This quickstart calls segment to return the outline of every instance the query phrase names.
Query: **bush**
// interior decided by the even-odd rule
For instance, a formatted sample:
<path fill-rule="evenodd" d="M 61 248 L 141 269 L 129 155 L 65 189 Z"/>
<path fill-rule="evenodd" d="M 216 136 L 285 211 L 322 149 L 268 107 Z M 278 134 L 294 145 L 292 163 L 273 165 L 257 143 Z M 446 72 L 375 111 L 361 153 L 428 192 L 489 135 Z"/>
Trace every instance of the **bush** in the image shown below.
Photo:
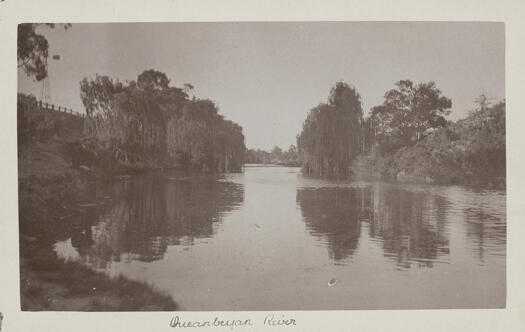
<path fill-rule="evenodd" d="M 505 186 L 506 168 L 505 125 L 505 103 L 501 102 L 493 106 L 482 107 L 472 113 L 466 118 L 443 128 L 437 129 L 413 146 L 403 146 L 393 151 L 376 148 L 366 156 L 361 156 L 354 165 L 355 169 L 367 170 L 385 176 L 395 178 L 400 174 L 415 178 L 431 178 L 437 182 L 445 183 L 484 184 L 499 186 Z"/>

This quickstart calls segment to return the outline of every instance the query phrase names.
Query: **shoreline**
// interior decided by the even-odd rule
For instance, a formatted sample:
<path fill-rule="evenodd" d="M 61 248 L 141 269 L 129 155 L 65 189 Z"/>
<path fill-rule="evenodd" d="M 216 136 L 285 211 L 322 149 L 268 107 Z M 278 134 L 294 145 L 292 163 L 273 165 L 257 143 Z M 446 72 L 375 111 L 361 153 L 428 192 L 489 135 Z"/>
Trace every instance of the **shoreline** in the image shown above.
<path fill-rule="evenodd" d="M 400 183 L 425 184 L 432 185 L 462 186 L 477 189 L 506 190 L 506 176 L 495 178 L 488 182 L 487 179 L 468 178 L 467 176 L 444 179 L 437 177 L 433 177 L 423 172 L 419 172 L 420 174 L 402 169 L 398 169 L 394 167 L 385 167 L 377 165 L 378 160 L 371 155 L 359 155 L 354 161 L 350 167 L 352 177 L 379 180 Z"/>
<path fill-rule="evenodd" d="M 180 307 L 170 296 L 162 293 L 149 284 L 130 280 L 122 276 L 112 277 L 86 267 L 82 263 L 60 259 L 54 251 L 54 242 L 61 223 L 67 222 L 68 217 L 78 212 L 78 203 L 83 195 L 94 188 L 105 175 L 98 169 L 72 169 L 60 152 L 62 142 L 52 140 L 47 142 L 24 147 L 19 150 L 19 176 L 18 180 L 19 192 L 19 230 L 20 286 L 21 310 L 26 311 L 175 311 Z"/>
<path fill-rule="evenodd" d="M 130 280 L 121 276 L 113 278 L 108 276 L 101 272 L 95 271 L 77 262 L 63 260 L 58 258 L 52 250 L 45 250 L 32 248 L 31 239 L 21 239 L 21 248 L 27 253 L 20 255 L 20 281 L 21 311 L 172 311 L 177 310 L 178 306 L 170 296 L 161 293 L 148 284 Z M 41 251 L 30 258 L 28 252 L 33 252 L 37 250 Z"/>
<path fill-rule="evenodd" d="M 80 166 L 77 170 L 71 167 L 68 154 L 63 149 L 65 142 L 57 138 L 52 138 L 47 141 L 42 141 L 20 147 L 18 152 L 19 174 L 18 183 L 19 189 L 20 271 L 21 310 L 29 311 L 172 311 L 180 308 L 170 296 L 161 293 L 149 284 L 129 280 L 121 276 L 114 278 L 84 266 L 81 262 L 66 261 L 57 257 L 53 247 L 57 237 L 64 236 L 60 232 L 60 224 L 65 222 L 79 211 L 82 197 L 96 188 L 99 183 L 106 181 L 112 182 L 121 177 L 139 175 L 163 170 L 182 171 L 176 168 L 126 166 L 109 169 Z M 401 183 L 416 183 L 440 185 L 450 185 L 436 181 L 428 181 L 428 178 L 415 177 L 410 174 L 395 177 L 385 176 L 373 169 L 364 169 L 362 164 L 354 163 L 350 178 L 383 180 Z M 271 164 L 246 164 L 242 167 L 297 167 L 287 165 Z M 457 185 L 490 189 L 500 189 L 489 185 L 453 183 Z"/>

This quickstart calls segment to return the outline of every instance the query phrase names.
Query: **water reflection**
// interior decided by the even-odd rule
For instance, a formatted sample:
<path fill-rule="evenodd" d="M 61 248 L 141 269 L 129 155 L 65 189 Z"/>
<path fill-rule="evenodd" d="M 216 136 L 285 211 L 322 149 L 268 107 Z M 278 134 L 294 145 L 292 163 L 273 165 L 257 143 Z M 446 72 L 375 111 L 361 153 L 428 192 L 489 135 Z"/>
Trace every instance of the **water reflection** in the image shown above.
<path fill-rule="evenodd" d="M 187 310 L 252 310 L 434 308 L 505 307 L 506 200 L 504 192 L 475 190 L 458 186 L 435 186 L 397 183 L 314 179 L 301 176 L 299 170 L 279 167 L 250 167 L 240 174 L 225 175 L 219 178 L 211 176 L 135 176 L 112 186 L 98 187 L 92 197 L 87 197 L 79 217 L 62 223 L 67 229 L 61 232 L 55 248 L 60 257 L 80 260 L 88 266 L 105 270 L 109 275 L 122 274 L 133 279 L 147 282 L 176 296 L 176 300 Z M 326 284 L 333 279 L 339 280 L 332 288 Z"/>
<path fill-rule="evenodd" d="M 129 178 L 111 187 L 112 202 L 82 209 L 71 234 L 71 244 L 78 252 L 82 261 L 97 268 L 106 268 L 111 261 L 136 260 L 148 262 L 161 259 L 167 250 L 168 246 L 181 244 L 192 245 L 197 238 L 210 238 L 216 231 L 215 225 L 221 222 L 223 214 L 243 203 L 243 190 L 242 185 L 219 181 L 210 176 L 179 178 L 167 178 L 162 176 Z"/>
<path fill-rule="evenodd" d="M 445 199 L 439 196 L 435 196 L 422 192 L 413 192 L 394 187 L 374 185 L 376 186 L 355 187 L 305 188 L 297 190 L 297 201 L 300 208 L 305 222 L 311 234 L 326 241 L 330 257 L 337 261 L 352 256 L 357 247 L 361 231 L 361 223 L 368 222 L 369 236 L 382 246 L 385 256 L 389 258 L 402 268 L 410 268 L 413 263 L 419 266 L 432 267 L 435 262 L 449 253 L 448 242 L 445 231 L 445 217 L 447 206 Z"/>
<path fill-rule="evenodd" d="M 361 213 L 362 189 L 358 188 L 306 188 L 297 190 L 296 200 L 300 207 L 304 220 L 307 225 L 310 232 L 313 236 L 320 238 L 326 243 L 330 257 L 336 260 L 341 260 L 347 258 L 352 255 L 357 247 L 360 233 L 360 226 L 359 217 Z"/>
<path fill-rule="evenodd" d="M 464 217 L 466 221 L 466 234 L 470 241 L 473 243 L 472 250 L 482 264 L 485 261 L 487 253 L 491 255 L 505 256 L 506 240 L 506 222 L 491 213 L 490 215 L 484 206 L 478 206 L 474 208 L 469 208 L 464 210 Z"/>
<path fill-rule="evenodd" d="M 447 203 L 443 197 L 432 195 L 426 192 L 413 192 L 398 188 L 378 186 L 374 192 L 374 216 L 372 220 L 371 237 L 383 239 L 383 248 L 385 255 L 396 260 L 399 267 L 408 268 L 413 264 L 423 267 L 432 267 L 434 263 L 439 261 L 449 254 L 449 245 L 445 227 L 446 223 Z"/>

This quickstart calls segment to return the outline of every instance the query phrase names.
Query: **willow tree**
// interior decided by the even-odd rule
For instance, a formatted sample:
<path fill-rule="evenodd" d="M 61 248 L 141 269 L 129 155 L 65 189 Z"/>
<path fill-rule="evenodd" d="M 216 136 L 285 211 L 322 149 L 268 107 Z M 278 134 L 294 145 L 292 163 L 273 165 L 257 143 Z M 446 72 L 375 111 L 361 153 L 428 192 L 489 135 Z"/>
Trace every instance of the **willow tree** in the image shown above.
<path fill-rule="evenodd" d="M 125 85 L 106 76 L 97 76 L 92 80 L 84 79 L 81 83 L 81 97 L 86 109 L 85 132 L 105 143 L 110 148 L 117 159 L 126 163 L 140 162 L 152 166 L 181 164 L 202 170 L 210 170 L 227 171 L 240 169 L 245 151 L 244 138 L 241 126 L 226 120 L 218 112 L 216 105 L 209 100 L 189 99 L 187 93 L 191 85 L 187 84 L 184 88 L 173 87 L 165 74 L 154 70 L 146 70 L 139 75 L 136 81 L 129 82 Z"/>
<path fill-rule="evenodd" d="M 166 124 L 171 117 L 180 116 L 181 110 L 187 99 L 187 95 L 181 89 L 169 86 L 169 81 L 164 73 L 152 70 L 147 70 L 138 76 L 137 81 L 132 81 L 125 85 L 106 76 L 97 75 L 95 79 L 89 80 L 85 78 L 80 82 L 81 98 L 86 109 L 85 133 L 96 138 L 112 150 L 117 158 L 124 162 L 143 162 L 156 165 L 163 162 L 166 155 Z"/>
<path fill-rule="evenodd" d="M 240 126 L 223 118 L 218 112 L 217 106 L 212 101 L 195 99 L 187 102 L 183 108 L 181 116 L 172 118 L 168 124 L 168 152 L 172 158 L 176 159 L 178 163 L 186 167 L 208 171 L 212 170 L 221 171 L 239 170 L 242 166 L 245 149 L 244 136 Z"/>
<path fill-rule="evenodd" d="M 119 118 L 119 114 L 115 108 L 115 96 L 123 92 L 124 87 L 122 83 L 115 81 L 109 77 L 96 74 L 96 78 L 88 80 L 86 77 L 80 83 L 80 96 L 85 108 L 86 114 L 86 120 L 84 123 L 84 131 L 87 136 L 95 137 L 102 141 L 107 142 L 113 140 L 120 140 L 124 137 L 122 123 Z"/>
<path fill-rule="evenodd" d="M 363 114 L 361 104 L 361 99 L 355 88 L 343 82 L 337 82 L 331 90 L 327 104 L 321 104 L 311 110 L 304 123 L 302 131 L 297 138 L 298 153 L 302 168 L 306 173 L 324 176 L 334 175 L 339 176 L 347 174 L 352 161 L 360 151 L 360 133 Z"/>

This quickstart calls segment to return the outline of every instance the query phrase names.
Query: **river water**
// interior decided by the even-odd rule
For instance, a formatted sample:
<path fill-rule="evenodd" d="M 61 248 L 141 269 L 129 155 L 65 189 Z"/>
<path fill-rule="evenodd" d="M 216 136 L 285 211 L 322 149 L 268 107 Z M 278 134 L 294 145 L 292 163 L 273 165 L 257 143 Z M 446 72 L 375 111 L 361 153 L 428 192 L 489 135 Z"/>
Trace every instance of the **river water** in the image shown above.
<path fill-rule="evenodd" d="M 506 294 L 506 195 L 504 191 L 476 190 L 458 186 L 445 186 L 359 181 L 322 180 L 304 177 L 298 168 L 262 166 L 247 166 L 243 173 L 216 175 L 157 174 L 122 178 L 118 183 L 100 187 L 81 205 L 80 214 L 70 222 L 64 236 L 56 242 L 55 249 L 60 257 L 77 261 L 112 276 L 119 275 L 146 282 L 173 297 L 183 310 L 247 310 L 473 308 L 505 307 Z"/>

